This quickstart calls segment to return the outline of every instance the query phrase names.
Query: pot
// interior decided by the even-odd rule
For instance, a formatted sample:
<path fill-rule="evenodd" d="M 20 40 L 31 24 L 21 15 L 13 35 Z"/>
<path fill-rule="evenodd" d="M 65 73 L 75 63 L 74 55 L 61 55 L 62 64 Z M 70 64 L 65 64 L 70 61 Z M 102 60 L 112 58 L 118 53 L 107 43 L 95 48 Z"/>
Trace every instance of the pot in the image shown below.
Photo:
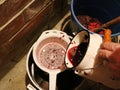
<path fill-rule="evenodd" d="M 84 15 L 90 16 L 92 18 L 96 18 L 103 24 L 115 18 L 116 17 L 120 16 L 119 7 L 120 9 L 120 1 L 118 0 L 108 0 L 110 1 L 106 0 L 89 0 L 91 1 L 87 0 L 71 0 L 71 10 L 72 20 L 76 22 L 78 26 L 82 29 L 88 30 L 89 32 L 94 33 L 88 29 L 88 28 L 83 25 L 83 22 L 80 22 L 78 18 L 77 17 L 77 16 Z M 120 30 L 119 32 L 120 27 L 120 23 L 118 24 L 116 24 L 109 27 L 112 31 L 112 36 L 118 36 L 116 35 L 120 34 Z"/>
<path fill-rule="evenodd" d="M 40 90 L 46 90 L 50 89 L 50 81 L 51 77 L 50 76 L 51 72 L 54 72 L 54 69 L 50 68 L 48 72 L 48 69 L 46 67 L 42 66 L 41 65 L 37 60 L 38 60 L 36 55 L 39 55 L 36 53 L 34 53 L 38 50 L 39 52 L 38 46 L 39 46 L 41 41 L 43 41 L 47 38 L 48 39 L 50 37 L 58 37 L 60 36 L 59 40 L 61 37 L 61 35 L 63 39 L 67 41 L 67 45 L 68 47 L 68 45 L 70 41 L 70 39 L 68 35 L 61 31 L 55 30 L 49 30 L 44 32 L 43 32 L 40 37 L 33 46 L 30 50 L 27 57 L 27 65 L 26 63 L 28 77 L 29 77 L 35 87 Z M 75 74 L 73 70 L 71 69 L 66 70 L 66 67 L 65 69 L 61 71 L 58 73 L 55 72 L 56 76 L 55 75 L 56 79 L 55 79 L 51 82 L 54 83 L 51 89 L 60 90 L 69 90 L 73 89 L 72 90 L 79 86 L 79 85 L 82 81 L 84 78 L 79 76 Z M 45 44 L 42 42 L 43 46 L 47 44 L 46 42 Z M 49 40 L 48 42 L 53 42 L 53 41 Z M 55 42 L 57 41 L 54 41 L 54 43 Z M 67 50 L 67 46 L 66 48 Z"/>
<path fill-rule="evenodd" d="M 94 81 L 100 83 L 101 83 L 106 86 L 114 89 L 120 89 L 120 80 L 118 79 L 113 79 L 113 77 L 111 73 L 112 73 L 112 71 L 107 69 L 103 64 L 103 61 L 105 60 L 100 60 L 98 57 L 98 51 L 102 42 L 102 37 L 98 34 L 93 33 L 89 33 L 88 30 L 81 30 L 72 40 L 68 47 L 66 54 L 65 61 L 66 66 L 70 69 L 71 67 L 74 70 L 77 75 L 81 76 Z"/>

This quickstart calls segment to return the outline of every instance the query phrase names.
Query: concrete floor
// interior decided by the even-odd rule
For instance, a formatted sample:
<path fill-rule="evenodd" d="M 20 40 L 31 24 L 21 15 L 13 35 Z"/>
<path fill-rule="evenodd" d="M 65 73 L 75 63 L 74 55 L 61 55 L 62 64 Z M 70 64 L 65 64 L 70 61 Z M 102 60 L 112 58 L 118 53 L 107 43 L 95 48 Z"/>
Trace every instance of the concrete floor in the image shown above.
<path fill-rule="evenodd" d="M 0 90 L 26 90 L 26 81 L 25 83 L 26 75 L 26 60 L 27 54 L 18 62 L 11 62 L 4 67 L 2 72 L 0 72 L 0 77 L 3 77 L 1 78 L 0 79 Z M 71 13 L 69 13 L 65 16 L 64 16 L 62 20 L 58 22 L 58 24 L 52 29 L 59 30 L 61 26 L 62 21 L 63 23 L 64 18 L 65 18 Z M 12 67 L 12 68 L 10 71 L 9 68 Z"/>

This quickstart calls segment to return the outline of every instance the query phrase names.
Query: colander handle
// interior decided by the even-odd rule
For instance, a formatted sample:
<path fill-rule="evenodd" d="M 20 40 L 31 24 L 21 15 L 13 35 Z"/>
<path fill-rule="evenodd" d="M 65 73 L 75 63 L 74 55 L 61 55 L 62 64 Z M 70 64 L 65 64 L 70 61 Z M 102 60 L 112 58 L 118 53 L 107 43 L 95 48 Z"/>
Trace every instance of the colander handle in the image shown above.
<path fill-rule="evenodd" d="M 49 90 L 56 90 L 56 87 L 57 75 L 60 71 L 59 70 L 57 71 L 53 72 L 55 71 L 49 73 Z"/>
<path fill-rule="evenodd" d="M 110 29 L 105 29 L 104 32 L 104 42 L 111 42 L 111 33 L 112 33 Z"/>

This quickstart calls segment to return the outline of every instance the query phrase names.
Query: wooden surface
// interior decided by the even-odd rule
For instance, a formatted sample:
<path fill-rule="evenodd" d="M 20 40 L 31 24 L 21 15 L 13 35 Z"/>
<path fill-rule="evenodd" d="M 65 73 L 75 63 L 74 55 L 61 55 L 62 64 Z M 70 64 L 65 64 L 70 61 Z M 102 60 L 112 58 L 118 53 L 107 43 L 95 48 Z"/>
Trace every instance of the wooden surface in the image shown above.
<path fill-rule="evenodd" d="M 24 6 L 28 4 L 26 3 L 28 3 L 32 0 L 7 0 L 1 5 L 0 6 L 0 26 L 4 25 L 9 19 L 10 19 L 24 7 L 26 7 Z"/>
<path fill-rule="evenodd" d="M 63 7 L 58 5 L 63 5 L 64 1 L 65 0 L 53 0 L 55 1 L 47 0 L 35 0 L 35 2 L 30 6 L 22 13 L 8 25 L 1 31 L 0 32 L 0 67 L 4 66 L 5 64 L 10 62 L 11 61 L 19 61 L 19 57 L 20 59 L 29 49 L 39 36 L 43 30 L 47 29 L 51 29 L 55 24 L 56 23 L 64 16 L 67 10 L 63 9 L 62 11 Z M 16 10 L 17 13 L 19 9 L 18 9 L 21 5 L 23 3 L 27 4 L 24 2 L 29 0 L 8 0 L 10 5 L 10 2 L 20 1 L 14 8 L 10 7 L 12 9 Z M 9 16 L 7 11 L 6 13 L 8 17 L 4 20 L 3 21 L 1 25 L 5 23 L 10 17 L 14 16 L 13 14 Z M 2 14 L 0 12 L 0 17 L 2 20 L 3 18 L 3 17 L 1 18 Z M 6 6 L 1 6 L 1 8 L 4 7 Z M 15 13 L 11 11 L 10 13 Z"/>

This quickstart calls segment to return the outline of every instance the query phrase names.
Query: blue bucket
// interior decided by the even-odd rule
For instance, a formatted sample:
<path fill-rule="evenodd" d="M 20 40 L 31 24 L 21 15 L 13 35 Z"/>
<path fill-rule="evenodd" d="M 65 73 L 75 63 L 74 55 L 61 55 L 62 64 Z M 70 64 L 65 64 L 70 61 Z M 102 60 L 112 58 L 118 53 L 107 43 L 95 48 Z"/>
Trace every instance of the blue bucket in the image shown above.
<path fill-rule="evenodd" d="M 81 29 L 85 29 L 92 33 L 94 32 L 92 32 L 82 25 L 78 20 L 76 16 L 81 15 L 87 15 L 91 17 L 96 18 L 102 23 L 105 23 L 113 19 L 113 18 L 117 18 L 115 17 L 120 16 L 120 0 L 71 0 L 71 14 L 74 22 L 75 21 Z M 109 27 L 112 31 L 112 36 L 115 36 L 120 34 L 120 22 L 119 24 L 113 25 Z"/>

